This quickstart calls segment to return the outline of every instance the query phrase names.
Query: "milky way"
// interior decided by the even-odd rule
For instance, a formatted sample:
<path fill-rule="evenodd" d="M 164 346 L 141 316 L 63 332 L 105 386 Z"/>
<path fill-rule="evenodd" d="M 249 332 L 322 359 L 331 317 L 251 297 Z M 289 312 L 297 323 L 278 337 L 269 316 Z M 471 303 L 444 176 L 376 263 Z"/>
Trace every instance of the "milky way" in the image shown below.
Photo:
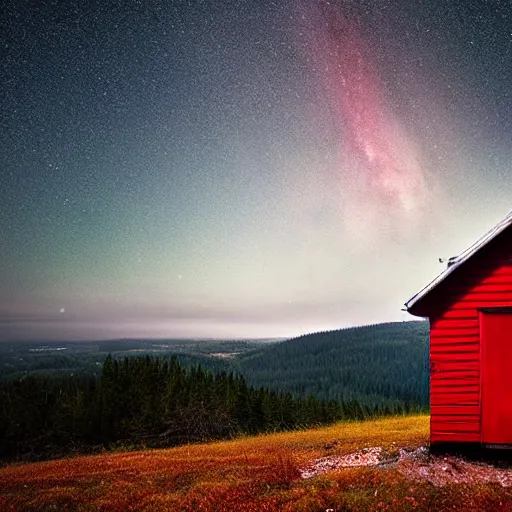
<path fill-rule="evenodd" d="M 427 197 L 427 188 L 418 148 L 414 145 L 397 116 L 392 112 L 380 79 L 359 31 L 357 18 L 348 18 L 340 7 L 336 8 L 327 1 L 317 4 L 310 3 L 304 11 L 309 20 L 309 39 L 313 58 L 312 60 L 324 83 L 339 143 L 338 166 L 344 203 L 344 214 L 347 225 L 357 231 L 366 225 L 388 221 L 417 221 L 425 205 Z"/>

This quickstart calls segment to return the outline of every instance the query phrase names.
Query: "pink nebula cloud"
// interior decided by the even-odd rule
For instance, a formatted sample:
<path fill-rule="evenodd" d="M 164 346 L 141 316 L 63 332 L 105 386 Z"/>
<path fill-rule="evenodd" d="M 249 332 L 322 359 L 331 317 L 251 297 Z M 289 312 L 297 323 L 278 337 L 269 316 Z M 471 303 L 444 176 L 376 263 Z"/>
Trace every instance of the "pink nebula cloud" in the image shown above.
<path fill-rule="evenodd" d="M 309 2 L 302 9 L 303 17 L 306 21 L 309 45 L 315 70 L 322 77 L 339 142 L 339 173 L 344 217 L 349 228 L 359 233 L 365 225 L 399 224 L 412 226 L 417 224 L 426 205 L 427 189 L 418 150 L 397 117 L 392 111 L 381 81 L 360 33 L 357 19 L 346 17 L 340 9 L 323 0 L 317 3 Z"/>

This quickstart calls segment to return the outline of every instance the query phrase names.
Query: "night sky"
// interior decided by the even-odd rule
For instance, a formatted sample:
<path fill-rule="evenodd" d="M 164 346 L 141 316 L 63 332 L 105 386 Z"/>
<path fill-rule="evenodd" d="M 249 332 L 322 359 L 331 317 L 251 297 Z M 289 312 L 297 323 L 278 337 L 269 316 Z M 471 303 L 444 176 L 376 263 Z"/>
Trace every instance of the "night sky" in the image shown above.
<path fill-rule="evenodd" d="M 369 0 L 349 1 L 267 0 L 140 1 L 6 0 L 2 13 L 0 173 L 0 339 L 83 339 L 133 337 L 281 337 L 360 324 L 407 319 L 401 305 L 444 268 L 437 259 L 459 253 L 509 212 L 511 207 L 512 137 L 512 4 L 510 0 Z"/>

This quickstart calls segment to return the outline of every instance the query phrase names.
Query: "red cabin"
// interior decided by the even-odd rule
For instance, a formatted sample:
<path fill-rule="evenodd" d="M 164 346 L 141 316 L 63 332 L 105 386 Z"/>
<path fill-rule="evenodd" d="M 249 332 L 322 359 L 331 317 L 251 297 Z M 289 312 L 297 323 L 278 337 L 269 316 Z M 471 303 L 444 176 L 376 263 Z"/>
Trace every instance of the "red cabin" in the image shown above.
<path fill-rule="evenodd" d="M 480 443 L 485 446 L 512 445 L 512 211 L 507 217 L 459 256 L 450 258 L 446 269 L 428 285 L 406 303 L 406 310 L 413 315 L 428 318 L 430 323 L 430 394 L 431 416 L 431 443 Z"/>

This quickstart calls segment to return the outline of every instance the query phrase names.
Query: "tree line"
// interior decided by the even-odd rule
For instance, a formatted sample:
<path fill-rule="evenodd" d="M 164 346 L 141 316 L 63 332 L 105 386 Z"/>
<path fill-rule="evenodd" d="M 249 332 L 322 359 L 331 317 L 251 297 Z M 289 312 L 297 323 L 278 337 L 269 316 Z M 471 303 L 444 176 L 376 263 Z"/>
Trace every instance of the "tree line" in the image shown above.
<path fill-rule="evenodd" d="M 186 367 L 175 358 L 133 357 L 116 360 L 109 355 L 104 362 L 100 376 L 30 375 L 17 380 L 4 381 L 0 385 L 0 458 L 34 460 L 76 453 L 88 453 L 114 447 L 155 447 L 174 446 L 185 443 L 229 438 L 238 435 L 293 429 L 330 423 L 342 419 L 360 419 L 374 415 L 406 412 L 403 407 L 369 406 L 355 400 L 339 401 L 320 400 L 312 396 L 298 398 L 290 393 L 249 386 L 244 378 L 231 372 L 210 373 L 200 366 Z"/>

